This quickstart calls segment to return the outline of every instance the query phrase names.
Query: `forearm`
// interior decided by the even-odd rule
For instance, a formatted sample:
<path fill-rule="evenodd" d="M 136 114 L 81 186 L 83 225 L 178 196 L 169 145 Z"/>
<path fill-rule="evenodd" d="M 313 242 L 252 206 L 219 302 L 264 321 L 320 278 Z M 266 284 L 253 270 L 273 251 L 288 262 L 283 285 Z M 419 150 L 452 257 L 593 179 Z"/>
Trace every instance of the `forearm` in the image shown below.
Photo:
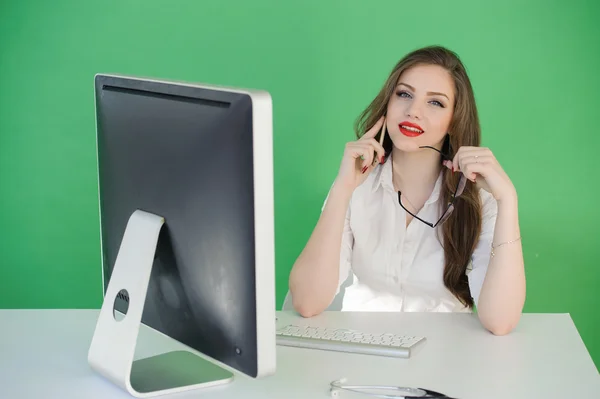
<path fill-rule="evenodd" d="M 501 335 L 507 334 L 515 327 L 519 320 L 525 300 L 526 290 L 523 254 L 521 240 L 510 243 L 520 237 L 517 199 L 516 194 L 506 201 L 498 202 L 498 210 L 494 235 L 492 243 L 494 247 L 501 245 L 493 250 L 494 254 L 491 258 L 481 291 L 477 308 L 479 317 L 483 325 L 494 334 Z"/>
<path fill-rule="evenodd" d="M 353 191 L 334 185 L 329 195 L 327 202 L 315 227 L 305 247 L 296 261 L 290 274 L 289 285 L 294 307 L 303 317 L 310 317 L 320 313 L 327 308 L 335 295 L 339 278 L 340 250 L 346 214 Z"/>

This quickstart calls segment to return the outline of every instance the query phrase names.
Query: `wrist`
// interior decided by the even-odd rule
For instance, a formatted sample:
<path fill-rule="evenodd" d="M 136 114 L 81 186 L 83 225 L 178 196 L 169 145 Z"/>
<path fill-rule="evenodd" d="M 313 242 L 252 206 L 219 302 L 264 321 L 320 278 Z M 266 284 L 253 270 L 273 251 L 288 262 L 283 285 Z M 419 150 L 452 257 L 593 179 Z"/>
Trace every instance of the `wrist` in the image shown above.
<path fill-rule="evenodd" d="M 337 197 L 346 198 L 350 199 L 353 193 L 354 189 L 355 188 L 350 185 L 344 184 L 336 180 L 333 185 L 331 192 L 331 194 L 336 196 Z"/>
<path fill-rule="evenodd" d="M 497 202 L 497 212 L 496 227 L 493 242 L 493 246 L 503 242 L 514 240 L 520 236 L 520 232 L 517 199 L 516 195 L 507 197 Z"/>
<path fill-rule="evenodd" d="M 518 205 L 518 199 L 516 191 L 513 187 L 505 192 L 501 197 L 497 198 L 498 207 L 509 210 L 510 209 L 516 209 Z"/>
<path fill-rule="evenodd" d="M 515 198 L 508 200 L 508 199 L 497 202 L 498 207 L 497 212 L 498 210 L 498 218 L 507 218 L 513 220 L 518 220 L 518 204 Z"/>
<path fill-rule="evenodd" d="M 352 187 L 336 182 L 335 182 L 332 187 L 330 196 L 337 199 L 341 200 L 345 202 L 349 202 L 352 197 L 352 192 L 353 194 L 354 190 Z"/>

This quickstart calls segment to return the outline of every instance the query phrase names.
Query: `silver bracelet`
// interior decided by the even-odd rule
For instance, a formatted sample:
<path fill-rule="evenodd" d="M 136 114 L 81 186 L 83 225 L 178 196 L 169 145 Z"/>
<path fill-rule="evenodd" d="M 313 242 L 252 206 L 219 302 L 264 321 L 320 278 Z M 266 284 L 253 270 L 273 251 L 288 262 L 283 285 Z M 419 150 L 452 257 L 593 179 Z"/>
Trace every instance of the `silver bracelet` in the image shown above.
<path fill-rule="evenodd" d="M 492 244 L 491 252 L 491 256 L 494 257 L 495 253 L 494 254 L 494 249 L 498 248 L 498 247 L 516 242 L 522 239 L 521 238 L 520 235 L 518 238 L 513 240 L 502 243 L 495 246 Z"/>

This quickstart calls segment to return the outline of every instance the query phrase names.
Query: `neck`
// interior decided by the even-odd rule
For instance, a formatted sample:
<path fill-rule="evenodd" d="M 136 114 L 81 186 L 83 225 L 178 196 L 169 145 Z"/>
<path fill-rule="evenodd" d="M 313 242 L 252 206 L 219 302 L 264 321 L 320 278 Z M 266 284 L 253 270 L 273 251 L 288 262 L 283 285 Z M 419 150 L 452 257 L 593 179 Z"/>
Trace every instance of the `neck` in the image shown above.
<path fill-rule="evenodd" d="M 392 154 L 393 182 L 395 189 L 403 192 L 412 193 L 418 192 L 419 196 L 428 195 L 432 192 L 441 170 L 441 166 L 440 155 L 432 150 L 425 150 L 414 152 L 405 152 L 393 147 Z"/>

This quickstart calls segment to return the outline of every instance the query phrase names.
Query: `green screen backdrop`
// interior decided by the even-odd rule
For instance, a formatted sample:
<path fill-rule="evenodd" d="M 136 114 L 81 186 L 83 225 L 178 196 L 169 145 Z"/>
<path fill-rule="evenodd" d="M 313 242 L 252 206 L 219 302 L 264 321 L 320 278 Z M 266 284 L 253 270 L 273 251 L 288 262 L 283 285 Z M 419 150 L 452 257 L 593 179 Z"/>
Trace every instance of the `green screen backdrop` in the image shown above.
<path fill-rule="evenodd" d="M 525 312 L 569 312 L 598 367 L 600 361 L 600 302 L 597 290 L 600 282 L 600 222 L 598 177 L 600 170 L 600 112 L 600 7 L 596 1 L 461 2 L 349 1 L 148 1 L 56 1 L 2 1 L 0 10 L 0 308 L 99 308 L 102 299 L 95 145 L 93 77 L 96 72 L 115 73 L 264 89 L 272 94 L 274 106 L 274 143 L 277 303 L 280 307 L 287 290 L 288 273 L 316 223 L 325 194 L 336 175 L 345 143 L 353 139 L 352 124 L 359 112 L 372 100 L 395 63 L 410 49 L 439 43 L 459 52 L 472 78 L 482 123 L 484 145 L 492 149 L 518 189 L 528 288 Z M 227 162 L 227 148 L 212 149 L 223 153 L 223 162 Z"/>

